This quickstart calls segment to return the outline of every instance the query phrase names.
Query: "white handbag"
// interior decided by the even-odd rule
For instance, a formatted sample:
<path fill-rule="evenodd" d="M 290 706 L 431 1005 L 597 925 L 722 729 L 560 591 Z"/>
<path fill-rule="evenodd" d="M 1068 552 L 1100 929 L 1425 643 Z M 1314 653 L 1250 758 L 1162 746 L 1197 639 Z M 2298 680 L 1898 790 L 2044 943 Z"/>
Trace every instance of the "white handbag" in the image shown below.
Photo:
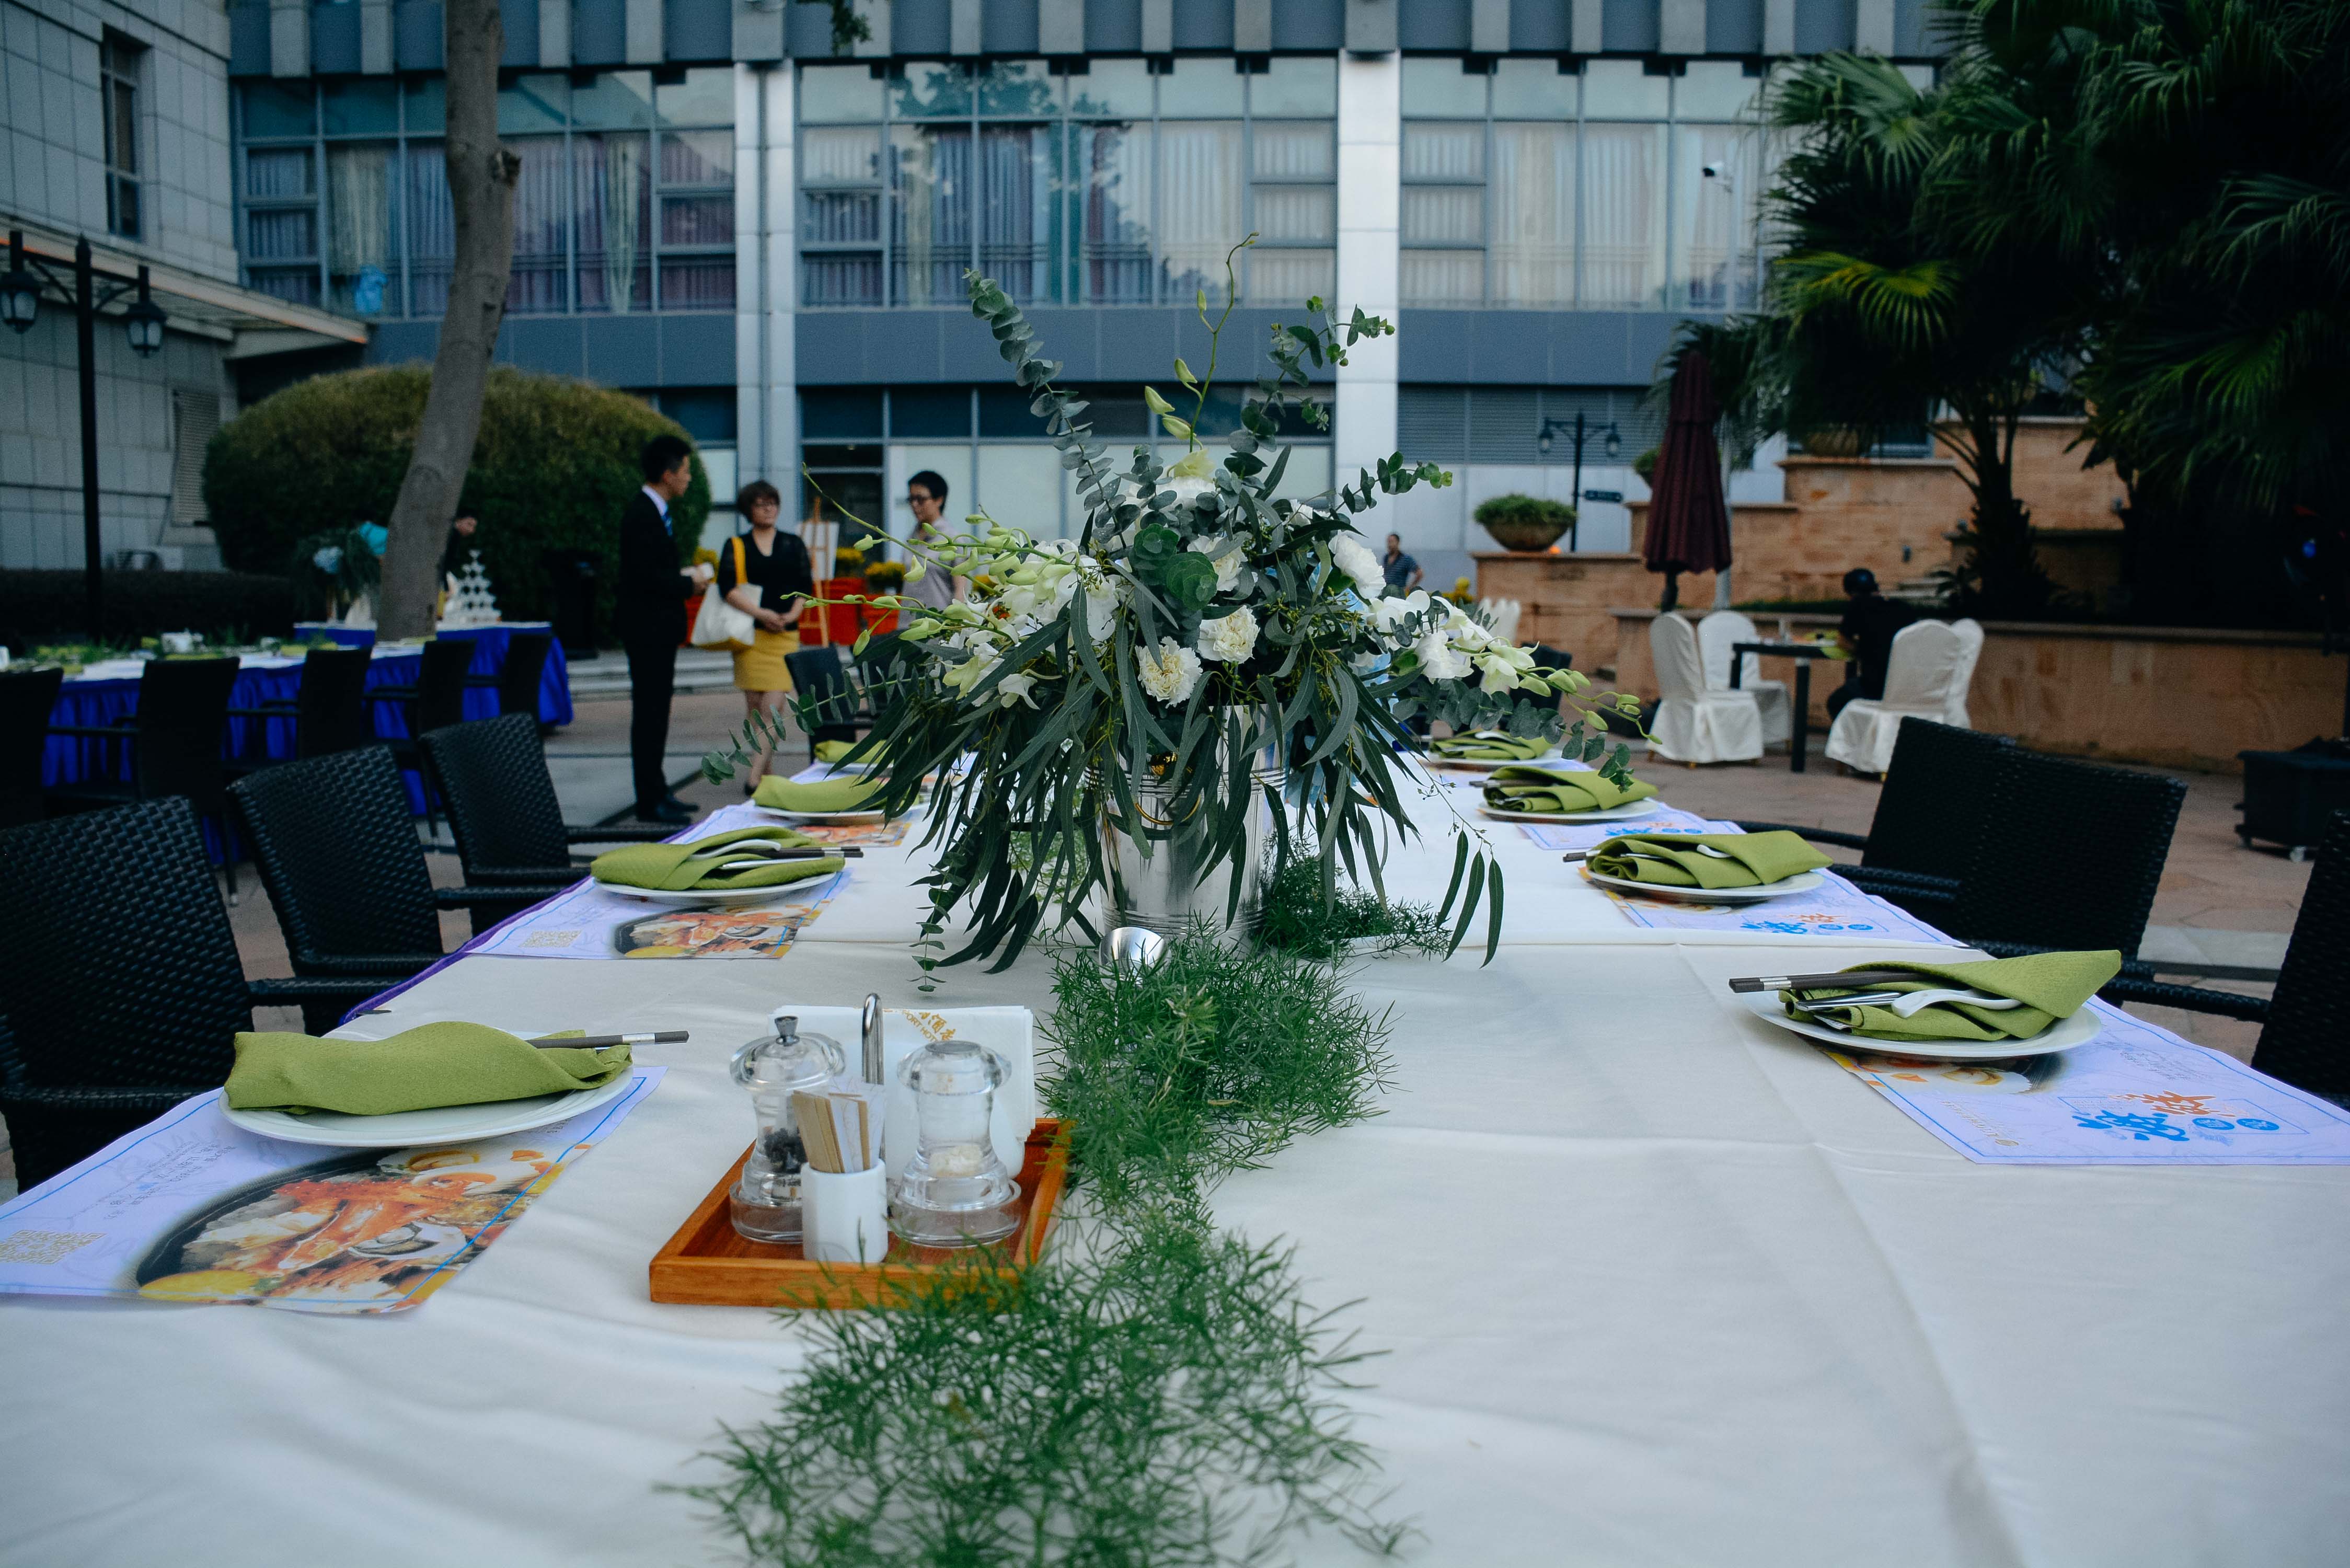
<path fill-rule="evenodd" d="M 758 628 L 754 616 L 729 601 L 714 576 L 704 591 L 690 636 L 691 646 L 733 652 L 748 652 L 754 649 Z M 764 594 L 759 586 L 748 584 L 744 553 L 740 536 L 730 541 L 734 553 L 738 586 L 749 587 L 755 597 Z"/>

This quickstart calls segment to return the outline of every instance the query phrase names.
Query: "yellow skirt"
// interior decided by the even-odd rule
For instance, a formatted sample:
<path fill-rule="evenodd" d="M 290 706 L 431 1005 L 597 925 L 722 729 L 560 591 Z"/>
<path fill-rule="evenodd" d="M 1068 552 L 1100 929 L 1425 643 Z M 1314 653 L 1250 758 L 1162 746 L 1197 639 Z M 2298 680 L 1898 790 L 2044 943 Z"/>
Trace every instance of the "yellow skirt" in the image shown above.
<path fill-rule="evenodd" d="M 756 631 L 754 649 L 733 653 L 733 685 L 739 690 L 749 691 L 790 691 L 792 688 L 784 657 L 800 648 L 798 636 L 792 632 L 771 632 L 763 628 Z"/>

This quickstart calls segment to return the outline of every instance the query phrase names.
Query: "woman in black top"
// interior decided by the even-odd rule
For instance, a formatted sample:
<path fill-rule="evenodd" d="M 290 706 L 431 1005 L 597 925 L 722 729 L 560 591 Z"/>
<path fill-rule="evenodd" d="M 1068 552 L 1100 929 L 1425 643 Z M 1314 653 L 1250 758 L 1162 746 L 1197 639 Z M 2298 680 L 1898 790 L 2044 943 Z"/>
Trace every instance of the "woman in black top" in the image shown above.
<path fill-rule="evenodd" d="M 751 525 L 748 533 L 733 537 L 719 554 L 717 585 L 729 603 L 752 614 L 758 626 L 753 649 L 734 653 L 734 684 L 744 695 L 747 713 L 777 716 L 790 684 L 784 656 L 799 648 L 795 628 L 800 602 L 816 592 L 807 551 L 800 538 L 779 529 L 780 496 L 774 485 L 756 480 L 738 493 L 737 511 Z M 772 752 L 754 762 L 744 786 L 748 794 L 773 767 Z"/>

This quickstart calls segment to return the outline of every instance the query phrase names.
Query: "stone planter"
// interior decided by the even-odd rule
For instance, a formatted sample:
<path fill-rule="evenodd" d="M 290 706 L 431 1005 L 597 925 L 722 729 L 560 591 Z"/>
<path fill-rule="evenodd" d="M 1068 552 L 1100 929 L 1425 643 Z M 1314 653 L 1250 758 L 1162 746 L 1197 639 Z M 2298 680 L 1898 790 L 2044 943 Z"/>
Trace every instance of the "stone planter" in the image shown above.
<path fill-rule="evenodd" d="M 1480 524 L 1504 549 L 1516 553 L 1535 554 L 1545 553 L 1566 532 L 1569 525 L 1566 522 L 1526 519 L 1505 519 Z"/>

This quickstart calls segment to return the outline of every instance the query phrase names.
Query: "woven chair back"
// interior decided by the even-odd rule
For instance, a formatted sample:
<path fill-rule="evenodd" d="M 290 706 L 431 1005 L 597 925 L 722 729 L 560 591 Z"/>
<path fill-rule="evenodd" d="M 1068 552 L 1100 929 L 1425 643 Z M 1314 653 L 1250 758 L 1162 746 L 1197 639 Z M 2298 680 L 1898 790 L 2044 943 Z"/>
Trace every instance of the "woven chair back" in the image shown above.
<path fill-rule="evenodd" d="M 858 703 L 837 646 L 827 645 L 786 653 L 785 659 L 795 695 L 794 703 L 813 741 L 855 738 Z"/>
<path fill-rule="evenodd" d="M 297 974 L 332 972 L 335 964 L 369 956 L 442 951 L 442 937 L 431 878 L 397 767 L 387 747 L 371 746 L 337 755 L 271 767 L 241 779 L 231 789 L 254 859 L 269 893 Z"/>
<path fill-rule="evenodd" d="M 423 646 L 412 733 L 419 735 L 431 730 L 464 722 L 466 680 L 478 649 L 475 639 L 452 637 L 437 638 Z"/>
<path fill-rule="evenodd" d="M 312 649 L 305 658 L 297 697 L 296 756 L 303 759 L 328 755 L 373 742 L 374 735 L 365 690 L 372 660 L 371 649 L 363 648 Z"/>
<path fill-rule="evenodd" d="M 52 720 L 64 676 L 60 668 L 0 673 L 0 828 L 40 820 L 44 817 L 44 762 L 47 742 L 47 728 Z"/>
<path fill-rule="evenodd" d="M 1955 728 L 1917 717 L 1903 717 L 1862 858 L 1863 866 L 1957 878 L 1965 876 L 1984 824 L 1993 762 L 2012 743 L 2004 737 Z"/>
<path fill-rule="evenodd" d="M 553 639 L 550 632 L 514 633 L 510 638 L 499 673 L 498 691 L 501 714 L 528 714 L 536 721 L 539 709 L 539 694 L 545 668 Z"/>
<path fill-rule="evenodd" d="M 153 659 L 143 670 L 134 723 L 138 732 L 133 758 L 135 787 L 141 800 L 180 795 L 190 799 L 199 815 L 214 815 L 225 810 L 224 732 L 232 691 L 240 672 L 240 660 L 232 658 L 210 659 Z"/>
<path fill-rule="evenodd" d="M 516 712 L 430 732 L 420 740 L 427 764 L 444 807 L 469 882 L 494 881 L 499 872 L 567 866 L 569 855 L 567 837 L 534 717 Z"/>
<path fill-rule="evenodd" d="M 2269 1016 L 2251 1061 L 2255 1068 L 2310 1092 L 2340 1100 L 2350 1096 L 2350 812 L 2336 812 L 2329 819 L 2276 984 Z"/>
<path fill-rule="evenodd" d="M 169 797 L 0 831 L 0 880 L 9 891 L 0 901 L 0 1008 L 30 1081 L 35 1085 L 125 1087 L 184 1085 L 192 1092 L 225 1081 L 235 1033 L 252 1028 L 252 1012 L 235 943 L 192 810 L 185 798 Z"/>
<path fill-rule="evenodd" d="M 2011 747 L 1993 759 L 1984 811 L 1947 928 L 1960 938 L 2067 950 L 2118 950 L 2126 960 L 2137 955 L 2186 791 L 2185 784 L 2171 778 L 2057 759 Z"/>

